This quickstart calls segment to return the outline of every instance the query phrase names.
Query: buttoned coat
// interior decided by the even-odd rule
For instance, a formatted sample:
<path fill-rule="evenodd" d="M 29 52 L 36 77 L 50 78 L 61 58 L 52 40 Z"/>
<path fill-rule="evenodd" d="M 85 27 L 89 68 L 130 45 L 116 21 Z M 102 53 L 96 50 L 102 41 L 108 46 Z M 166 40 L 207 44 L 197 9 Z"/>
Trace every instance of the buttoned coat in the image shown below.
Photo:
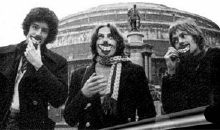
<path fill-rule="evenodd" d="M 18 90 L 19 90 L 20 113 L 18 119 L 19 127 L 22 129 L 53 129 L 55 125 L 55 122 L 48 118 L 48 103 L 57 108 L 62 105 L 65 101 L 67 97 L 68 93 L 67 78 L 67 62 L 64 58 L 53 52 L 45 47 L 41 47 L 41 51 L 43 66 L 41 66 L 37 72 L 29 62 L 26 72 L 20 81 Z M 21 43 L 0 48 L 0 71 L 5 79 L 1 79 L 7 81 L 5 84 L 0 86 L 0 117 L 1 127 L 4 127 L 4 124 L 10 112 L 10 108 L 13 96 L 14 91 L 15 79 L 17 74 L 18 66 L 22 53 L 24 53 L 25 45 L 23 41 Z"/>
<path fill-rule="evenodd" d="M 82 68 L 77 70 L 72 74 L 70 88 L 69 98 L 66 104 L 64 112 L 64 117 L 66 122 L 71 126 L 78 126 L 79 129 L 97 129 L 114 126 L 115 125 L 127 123 L 137 120 L 136 111 L 139 119 L 139 120 L 154 117 L 156 114 L 155 109 L 148 85 L 148 81 L 145 74 L 143 67 L 137 65 L 130 62 L 122 62 L 122 66 L 120 82 L 119 87 L 119 93 L 117 103 L 117 109 L 118 113 L 117 117 L 103 118 L 102 110 L 101 106 L 100 95 L 98 94 L 94 95 L 92 98 L 88 98 L 83 95 L 81 89 L 87 80 L 95 71 L 95 66 L 94 64 L 86 69 Z"/>

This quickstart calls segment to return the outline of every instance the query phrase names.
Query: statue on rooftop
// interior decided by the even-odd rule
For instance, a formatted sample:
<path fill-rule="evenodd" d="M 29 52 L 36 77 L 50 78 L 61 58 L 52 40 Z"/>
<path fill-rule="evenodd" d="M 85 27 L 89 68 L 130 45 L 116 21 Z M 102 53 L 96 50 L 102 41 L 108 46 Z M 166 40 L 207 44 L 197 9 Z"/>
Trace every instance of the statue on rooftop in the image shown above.
<path fill-rule="evenodd" d="M 136 5 L 133 5 L 133 9 L 132 7 L 128 12 L 128 14 L 129 20 L 128 18 L 131 28 L 130 32 L 131 31 L 139 31 L 140 29 L 140 16 L 139 12 L 136 7 Z"/>

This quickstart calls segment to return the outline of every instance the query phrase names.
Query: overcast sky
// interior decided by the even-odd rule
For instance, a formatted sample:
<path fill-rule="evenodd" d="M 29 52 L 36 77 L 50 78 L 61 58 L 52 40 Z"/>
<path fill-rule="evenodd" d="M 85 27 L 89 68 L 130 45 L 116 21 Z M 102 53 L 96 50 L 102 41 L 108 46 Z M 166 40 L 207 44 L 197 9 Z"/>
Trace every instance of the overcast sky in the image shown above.
<path fill-rule="evenodd" d="M 59 19 L 71 14 L 77 13 L 97 6 L 105 4 L 110 4 L 124 2 L 140 2 L 160 4 L 166 5 L 166 6 L 191 13 L 200 15 L 209 19 L 216 23 L 220 27 L 220 4 L 219 0 L 141 0 L 143 1 L 137 0 L 1 0 L 0 3 L 0 46 L 5 46 L 11 44 L 15 44 L 25 39 L 23 32 L 21 28 L 21 24 L 26 15 L 30 10 L 32 8 L 41 6 L 43 7 L 47 7 L 54 11 L 57 15 Z"/>

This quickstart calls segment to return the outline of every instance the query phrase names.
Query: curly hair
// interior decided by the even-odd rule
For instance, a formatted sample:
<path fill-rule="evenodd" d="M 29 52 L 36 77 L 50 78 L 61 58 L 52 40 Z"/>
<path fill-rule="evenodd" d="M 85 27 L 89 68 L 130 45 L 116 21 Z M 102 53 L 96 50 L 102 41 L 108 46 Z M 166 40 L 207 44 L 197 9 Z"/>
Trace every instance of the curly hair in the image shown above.
<path fill-rule="evenodd" d="M 27 35 L 30 27 L 33 22 L 46 22 L 48 24 L 49 28 L 49 33 L 47 38 L 44 44 L 45 45 L 54 41 L 58 32 L 58 25 L 59 21 L 58 18 L 54 12 L 47 8 L 43 7 L 39 7 L 31 9 L 29 13 L 26 16 L 22 24 L 23 32 L 26 37 Z"/>
<path fill-rule="evenodd" d="M 108 23 L 107 25 L 101 25 L 96 28 L 95 29 L 95 30 L 91 38 L 91 43 L 90 45 L 93 56 L 93 61 L 95 60 L 98 54 L 96 47 L 96 43 L 98 39 L 98 33 L 100 29 L 104 27 L 108 27 L 109 28 L 111 33 L 114 40 L 116 40 L 116 51 L 115 56 L 123 56 L 125 55 L 124 51 L 125 47 L 124 39 L 123 38 L 119 32 L 116 27 Z"/>
<path fill-rule="evenodd" d="M 176 32 L 178 30 L 185 31 L 190 35 L 192 36 L 195 42 L 201 50 L 204 48 L 205 44 L 205 39 L 201 29 L 198 26 L 195 21 L 196 20 L 194 20 L 190 18 L 180 18 L 180 19 L 176 21 L 173 25 L 170 26 L 169 31 L 169 38 L 171 46 L 174 47 L 175 44 L 174 44 L 172 40 L 173 36 Z"/>

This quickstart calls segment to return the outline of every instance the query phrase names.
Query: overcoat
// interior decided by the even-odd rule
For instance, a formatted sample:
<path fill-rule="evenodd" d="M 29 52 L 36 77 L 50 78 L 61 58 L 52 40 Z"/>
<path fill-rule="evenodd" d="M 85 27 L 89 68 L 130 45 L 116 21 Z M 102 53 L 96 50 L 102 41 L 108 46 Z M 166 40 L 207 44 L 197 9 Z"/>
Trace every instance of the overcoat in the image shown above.
<path fill-rule="evenodd" d="M 148 85 L 148 81 L 145 74 L 143 67 L 137 65 L 130 62 L 122 62 L 122 66 L 120 82 L 119 87 L 119 93 L 117 103 L 117 107 L 118 113 L 117 117 L 113 117 L 103 118 L 103 114 L 101 106 L 100 96 L 101 95 L 97 94 L 91 98 L 88 98 L 83 95 L 81 89 L 87 80 L 95 71 L 95 64 L 93 64 L 87 68 L 82 68 L 77 70 L 72 74 L 70 88 L 69 98 L 66 104 L 64 112 L 64 117 L 66 122 L 71 126 L 78 126 L 79 129 L 97 129 L 109 127 L 120 124 L 128 123 L 137 120 L 136 111 L 139 119 L 139 120 L 154 117 L 156 114 L 155 109 Z"/>
<path fill-rule="evenodd" d="M 210 105 L 215 105 L 216 103 L 220 103 L 220 48 L 211 48 L 211 47 L 206 50 L 208 51 L 203 51 L 198 55 L 194 57 L 186 59 L 180 62 L 179 66 L 175 75 L 171 76 L 169 75 L 165 75 L 162 80 L 162 100 L 163 108 L 166 114 L 182 111 L 188 109 L 192 109 L 198 107 Z M 217 111 L 214 113 L 219 114 Z"/>
<path fill-rule="evenodd" d="M 48 104 L 50 104 L 54 107 L 58 107 L 62 105 L 65 101 L 68 95 L 67 76 L 67 62 L 64 58 L 50 50 L 46 49 L 46 47 L 41 47 L 41 52 L 43 65 L 37 72 L 35 69 L 30 63 L 28 63 L 26 72 L 22 78 L 19 84 L 19 93 L 20 111 L 18 119 L 19 129 L 53 129 L 55 125 L 55 122 L 48 118 Z M 0 117 L 1 127 L 4 128 L 4 124 L 10 112 L 10 108 L 13 96 L 14 90 L 15 80 L 17 73 L 18 65 L 21 57 L 26 47 L 25 42 L 21 42 L 21 43 L 0 48 L 0 73 L 6 78 L 0 80 L 6 80 L 5 85 L 1 83 L 0 90 Z"/>

